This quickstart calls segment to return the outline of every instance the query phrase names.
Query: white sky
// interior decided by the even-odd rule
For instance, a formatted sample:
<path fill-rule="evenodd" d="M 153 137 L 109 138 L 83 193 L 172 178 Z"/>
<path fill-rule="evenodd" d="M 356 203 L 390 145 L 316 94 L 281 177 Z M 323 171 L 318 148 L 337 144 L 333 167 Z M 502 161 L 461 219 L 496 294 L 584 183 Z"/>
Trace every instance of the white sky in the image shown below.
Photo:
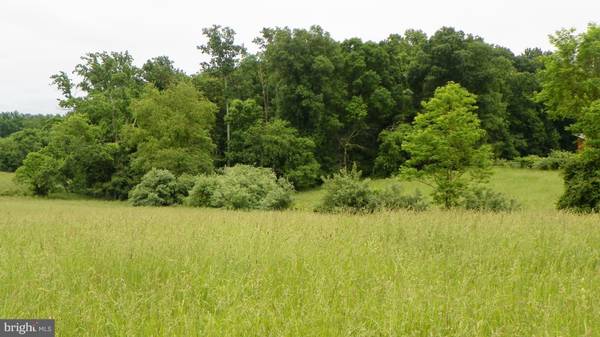
<path fill-rule="evenodd" d="M 98 51 L 130 51 L 139 66 L 150 57 L 166 55 L 175 61 L 175 65 L 188 73 L 196 73 L 203 58 L 196 46 L 204 42 L 201 29 L 214 23 L 234 28 L 238 34 L 238 40 L 250 48 L 252 39 L 257 36 L 262 27 L 287 26 L 294 28 L 306 28 L 313 24 L 320 24 L 337 39 L 359 37 L 365 40 L 380 40 L 392 33 L 402 33 L 409 28 L 421 29 L 430 35 L 442 26 L 453 26 L 466 32 L 482 36 L 486 41 L 507 47 L 517 53 L 528 47 L 551 49 L 546 36 L 563 27 L 575 27 L 581 32 L 589 22 L 600 22 L 600 1 L 596 0 L 498 0 L 494 1 L 476 0 L 413 0 L 409 1 L 367 0 L 304 0 L 228 1 L 220 0 L 198 1 L 170 0 L 0 0 L 0 111 L 17 110 L 24 113 L 61 113 L 57 105 L 58 91 L 51 86 L 49 77 L 61 70 L 71 72 L 83 53 Z"/>

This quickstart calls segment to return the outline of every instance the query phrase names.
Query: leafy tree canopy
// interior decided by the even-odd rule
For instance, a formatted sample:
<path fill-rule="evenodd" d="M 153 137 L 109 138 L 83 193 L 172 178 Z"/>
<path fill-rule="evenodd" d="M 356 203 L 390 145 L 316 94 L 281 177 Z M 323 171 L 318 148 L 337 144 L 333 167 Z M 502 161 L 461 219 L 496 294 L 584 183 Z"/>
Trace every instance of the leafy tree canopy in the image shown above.
<path fill-rule="evenodd" d="M 185 173 L 196 174 L 210 172 L 213 167 L 212 157 L 215 149 L 210 133 L 214 126 L 216 106 L 205 98 L 189 82 L 181 82 L 176 85 L 161 92 L 152 86 L 147 86 L 141 97 L 133 102 L 131 108 L 136 122 L 126 130 L 130 141 L 138 144 L 132 164 L 138 172 L 146 172 L 153 168 L 166 169 L 177 175 Z"/>
<path fill-rule="evenodd" d="M 445 86 L 437 89 L 433 98 L 423 103 L 424 111 L 415 118 L 412 130 L 408 133 L 402 146 L 411 156 L 403 167 L 403 173 L 406 177 L 417 179 L 434 187 L 434 201 L 448 208 L 457 206 L 464 190 L 474 181 L 483 181 L 488 176 L 492 153 L 489 146 L 484 144 L 485 133 L 476 114 L 476 97 L 458 84 L 450 82 Z"/>

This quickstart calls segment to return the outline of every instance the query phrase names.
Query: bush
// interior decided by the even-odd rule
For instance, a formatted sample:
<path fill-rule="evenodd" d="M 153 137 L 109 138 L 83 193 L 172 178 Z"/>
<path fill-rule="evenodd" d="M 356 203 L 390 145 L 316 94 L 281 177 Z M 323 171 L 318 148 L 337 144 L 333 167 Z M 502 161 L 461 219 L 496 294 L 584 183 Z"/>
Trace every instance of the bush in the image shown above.
<path fill-rule="evenodd" d="M 183 202 L 189 195 L 189 193 L 193 188 L 196 182 L 197 177 L 189 174 L 183 174 L 176 179 L 176 190 L 177 198 L 179 203 Z"/>
<path fill-rule="evenodd" d="M 61 163 L 55 159 L 49 156 L 39 152 L 30 152 L 23 161 L 23 165 L 17 169 L 16 174 L 17 182 L 24 185 L 36 195 L 45 196 L 55 190 L 60 181 L 61 176 L 60 171 Z"/>
<path fill-rule="evenodd" d="M 286 180 L 282 178 L 278 179 L 272 169 L 260 168 L 244 165 L 237 165 L 225 168 L 222 174 L 198 177 L 186 200 L 187 205 L 199 207 L 210 207 L 232 209 L 254 209 L 271 210 L 288 208 L 292 201 L 291 197 L 294 187 Z"/>
<path fill-rule="evenodd" d="M 217 207 L 212 205 L 212 198 L 216 191 L 219 187 L 219 177 L 214 175 L 209 176 L 203 175 L 196 178 L 195 183 L 193 187 L 189 192 L 188 196 L 185 200 L 185 204 L 190 206 L 199 207 Z"/>
<path fill-rule="evenodd" d="M 514 167 L 515 165 L 514 161 L 509 160 L 502 158 L 495 158 L 493 162 L 493 166 L 498 167 Z"/>
<path fill-rule="evenodd" d="M 555 170 L 562 169 L 574 158 L 575 154 L 571 152 L 565 151 L 552 151 L 548 156 L 544 158 L 540 158 L 538 161 L 533 164 L 533 169 L 550 170 Z"/>
<path fill-rule="evenodd" d="M 542 159 L 540 156 L 534 155 L 530 155 L 523 157 L 515 158 L 514 161 L 520 168 L 532 168 Z"/>
<path fill-rule="evenodd" d="M 404 209 L 414 211 L 425 211 L 430 206 L 424 199 L 420 191 L 416 191 L 414 195 L 406 195 L 402 194 L 402 189 L 400 184 L 393 184 L 380 191 L 376 192 L 375 201 L 376 199 L 377 209 L 384 210 L 395 210 Z"/>
<path fill-rule="evenodd" d="M 600 212 L 600 150 L 589 148 L 566 165 L 563 172 L 565 187 L 565 191 L 559 200 L 558 205 L 558 209 L 566 209 L 581 212 Z"/>
<path fill-rule="evenodd" d="M 462 207 L 469 210 L 500 212 L 511 212 L 520 209 L 520 205 L 516 200 L 507 198 L 506 196 L 501 193 L 494 191 L 487 187 L 481 186 L 477 186 L 469 189 L 465 194 L 462 201 Z"/>
<path fill-rule="evenodd" d="M 544 170 L 556 170 L 564 168 L 567 164 L 570 161 L 577 155 L 571 152 L 565 151 L 561 151 L 555 150 L 550 153 L 547 157 L 542 157 L 535 155 L 530 155 L 523 157 L 517 158 L 513 160 L 514 166 L 522 168 L 530 168 Z"/>
<path fill-rule="evenodd" d="M 153 169 L 145 174 L 140 183 L 131 190 L 129 194 L 129 199 L 133 204 L 135 206 L 166 206 L 176 204 L 180 202 L 178 195 L 178 187 L 177 180 L 173 174 L 167 170 Z"/>
<path fill-rule="evenodd" d="M 427 209 L 428 205 L 421 196 L 419 192 L 412 196 L 402 195 L 402 190 L 399 184 L 394 184 L 380 191 L 375 191 L 370 188 L 368 179 L 361 180 L 361 172 L 356 170 L 354 166 L 351 171 L 343 170 L 329 178 L 324 178 L 325 183 L 324 188 L 326 192 L 325 196 L 317 210 L 317 211 L 335 213 L 341 212 L 356 213 L 369 213 L 378 210 L 392 210 L 405 209 L 417 211 L 421 211 Z"/>
<path fill-rule="evenodd" d="M 375 198 L 375 194 L 370 188 L 368 183 L 369 179 L 361 180 L 361 172 L 354 167 L 351 171 L 346 170 L 342 170 L 331 177 L 327 178 L 323 178 L 324 182 L 323 188 L 326 192 L 325 196 L 317 210 L 321 212 L 347 212 L 351 213 L 368 212 L 374 211 L 377 206 Z"/>

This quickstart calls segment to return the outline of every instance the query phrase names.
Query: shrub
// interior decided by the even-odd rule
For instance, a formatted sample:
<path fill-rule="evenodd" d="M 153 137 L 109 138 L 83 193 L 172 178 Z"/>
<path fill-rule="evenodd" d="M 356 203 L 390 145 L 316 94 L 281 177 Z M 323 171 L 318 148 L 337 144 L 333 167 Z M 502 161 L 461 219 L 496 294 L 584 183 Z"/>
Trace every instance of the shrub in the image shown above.
<path fill-rule="evenodd" d="M 541 158 L 534 163 L 532 167 L 536 169 L 547 170 L 554 170 L 563 169 L 568 163 L 570 161 L 574 158 L 575 154 L 571 152 L 565 151 L 552 151 L 547 157 Z"/>
<path fill-rule="evenodd" d="M 189 174 L 183 174 L 176 179 L 176 190 L 178 201 L 180 203 L 184 201 L 186 197 L 188 197 L 189 193 L 193 188 L 196 182 L 197 177 Z"/>
<path fill-rule="evenodd" d="M 214 175 L 209 176 L 205 175 L 200 176 L 196 177 L 195 183 L 193 187 L 189 192 L 188 196 L 185 200 L 185 204 L 190 206 L 199 207 L 217 207 L 212 205 L 212 198 L 216 191 L 219 187 L 219 177 Z"/>
<path fill-rule="evenodd" d="M 544 170 L 554 170 L 563 169 L 576 155 L 575 153 L 567 151 L 562 151 L 554 150 L 546 157 L 542 157 L 535 155 L 529 155 L 524 157 L 516 158 L 512 161 L 513 167 L 526 168 L 530 168 Z"/>
<path fill-rule="evenodd" d="M 177 179 L 169 170 L 153 169 L 142 177 L 142 181 L 129 192 L 129 199 L 133 204 L 135 206 L 166 206 L 175 204 L 179 202 Z"/>
<path fill-rule="evenodd" d="M 500 212 L 509 212 L 517 210 L 521 207 L 516 200 L 507 198 L 506 196 L 501 193 L 493 191 L 489 187 L 477 186 L 469 189 L 465 194 L 462 201 L 462 207 L 469 210 Z"/>
<path fill-rule="evenodd" d="M 421 211 L 427 209 L 428 205 L 419 192 L 413 195 L 403 195 L 400 184 L 393 184 L 380 191 L 375 191 L 370 188 L 368 179 L 361 180 L 361 172 L 356 170 L 355 166 L 351 171 L 343 170 L 329 178 L 324 178 L 325 183 L 324 188 L 326 192 L 325 196 L 317 210 L 317 211 L 335 213 L 341 212 L 356 213 L 367 213 L 379 210 L 393 210 L 406 209 L 416 211 Z"/>
<path fill-rule="evenodd" d="M 18 182 L 24 185 L 36 195 L 45 196 L 47 195 L 55 189 L 59 183 L 61 178 L 60 169 L 61 166 L 59 161 L 49 156 L 39 152 L 30 152 L 23 161 L 23 165 L 16 170 L 16 178 Z"/>
<path fill-rule="evenodd" d="M 520 168 L 533 168 L 542 159 L 540 156 L 534 155 L 530 155 L 523 157 L 515 158 L 514 161 Z"/>
<path fill-rule="evenodd" d="M 223 208 L 230 209 L 254 209 L 271 210 L 288 208 L 292 203 L 291 195 L 294 187 L 285 179 L 278 179 L 272 169 L 255 167 L 244 165 L 224 168 L 222 175 L 202 176 L 197 178 L 194 186 L 185 202 L 190 206 Z"/>
<path fill-rule="evenodd" d="M 514 167 L 514 162 L 503 158 L 495 158 L 493 162 L 493 166 L 498 167 Z"/>
<path fill-rule="evenodd" d="M 424 211 L 430 206 L 424 199 L 420 191 L 416 191 L 413 195 L 403 195 L 401 185 L 396 183 L 397 184 L 392 184 L 380 191 L 376 191 L 375 201 L 376 199 L 377 209 L 384 210 L 396 210 L 403 209 L 415 211 Z"/>
<path fill-rule="evenodd" d="M 280 210 L 288 208 L 292 203 L 292 198 L 291 198 L 294 188 L 292 184 L 282 177 L 277 180 L 277 185 L 268 192 L 261 201 L 259 209 L 272 210 Z"/>
<path fill-rule="evenodd" d="M 558 205 L 558 209 L 567 209 L 582 212 L 600 212 L 600 150 L 588 148 L 575 160 L 570 161 L 565 167 L 563 173 L 565 187 L 565 191 L 559 200 Z"/>
<path fill-rule="evenodd" d="M 354 167 L 350 171 L 346 170 L 342 170 L 331 177 L 327 178 L 323 178 L 326 194 L 317 210 L 321 212 L 347 212 L 351 213 L 368 212 L 372 212 L 378 206 L 375 197 L 375 193 L 369 187 L 369 179 L 361 180 L 361 172 Z"/>

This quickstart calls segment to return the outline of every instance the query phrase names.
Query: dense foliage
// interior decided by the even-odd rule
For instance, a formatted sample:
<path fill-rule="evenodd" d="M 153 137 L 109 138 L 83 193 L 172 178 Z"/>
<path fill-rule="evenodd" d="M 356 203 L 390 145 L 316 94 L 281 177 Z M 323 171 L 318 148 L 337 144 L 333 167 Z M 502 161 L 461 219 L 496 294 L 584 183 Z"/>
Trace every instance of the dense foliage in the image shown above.
<path fill-rule="evenodd" d="M 535 155 L 530 155 L 523 157 L 516 158 L 511 161 L 514 165 L 512 166 L 523 168 L 528 168 L 544 170 L 556 170 L 565 168 L 571 161 L 576 159 L 576 154 L 572 152 L 564 151 L 557 151 L 555 150 L 546 156 L 542 157 Z"/>
<path fill-rule="evenodd" d="M 394 183 L 387 186 L 381 190 L 375 191 L 376 208 L 379 210 L 398 210 L 403 209 L 413 211 L 423 211 L 429 209 L 429 204 L 418 190 L 413 194 L 411 195 L 403 193 L 402 185 Z"/>
<path fill-rule="evenodd" d="M 470 184 L 477 181 L 484 181 L 488 174 L 488 170 L 491 164 L 491 152 L 489 146 L 483 143 L 486 132 L 480 127 L 480 121 L 475 113 L 477 109 L 475 96 L 459 85 L 454 83 L 450 83 L 437 89 L 433 98 L 423 103 L 424 112 L 416 116 L 411 130 L 407 135 L 402 148 L 410 154 L 410 159 L 403 165 L 402 174 L 409 179 L 416 179 L 434 188 L 433 201 L 448 208 L 457 206 L 461 197 Z"/>
<path fill-rule="evenodd" d="M 543 89 L 538 95 L 538 99 L 545 104 L 553 114 L 563 118 L 569 118 L 575 121 L 569 129 L 577 133 L 585 140 L 583 153 L 567 164 L 564 172 L 565 186 L 565 192 L 559 202 L 558 207 L 562 209 L 571 209 L 579 211 L 600 211 L 600 86 L 600 26 L 591 23 L 585 33 L 574 35 L 574 30 L 561 30 L 551 37 L 551 41 L 558 50 L 544 59 L 546 67 L 541 73 Z"/>
<path fill-rule="evenodd" d="M 15 111 L 13 112 L 0 112 L 0 138 L 5 138 L 16 132 L 26 129 L 38 129 L 47 130 L 52 127 L 53 124 L 61 120 L 61 116 L 45 115 L 26 115 Z"/>
<path fill-rule="evenodd" d="M 402 124 L 390 130 L 384 130 L 379 135 L 379 140 L 380 144 L 378 154 L 374 163 L 374 173 L 381 176 L 387 176 L 395 174 L 405 161 L 409 158 L 409 154 L 402 148 L 402 144 L 411 128 L 409 124 Z"/>
<path fill-rule="evenodd" d="M 68 112 L 64 123 L 57 117 L 29 116 L 13 112 L 0 114 L 0 170 L 12 171 L 21 166 L 29 153 L 39 153 L 59 162 L 56 185 L 68 191 L 103 197 L 125 199 L 130 191 L 151 168 L 167 169 L 177 176 L 184 174 L 210 174 L 214 169 L 241 164 L 269 168 L 301 189 L 320 184 L 320 178 L 356 164 L 358 169 L 371 175 L 388 176 L 398 173 L 401 166 L 420 168 L 430 147 L 420 147 L 417 134 L 425 129 L 423 115 L 431 114 L 433 107 L 421 105 L 432 100 L 438 89 L 452 82 L 468 91 L 469 120 L 478 121 L 477 136 L 456 151 L 489 148 L 495 157 L 509 160 L 533 155 L 543 157 L 555 150 L 575 150 L 575 133 L 584 133 L 582 120 L 590 104 L 599 98 L 597 62 L 599 28 L 592 24 L 586 33 L 576 36 L 573 31 L 561 31 L 551 38 L 558 50 L 554 53 L 529 48 L 519 55 L 453 28 L 443 27 L 430 36 L 417 29 L 391 35 L 382 41 L 366 41 L 356 38 L 338 41 L 317 25 L 307 29 L 265 28 L 255 40 L 259 51 L 250 54 L 236 39 L 236 33 L 230 28 L 216 25 L 203 30 L 204 42 L 197 48 L 208 57 L 196 74 L 189 75 L 178 69 L 167 56 L 153 57 L 138 67 L 129 52 L 98 52 L 85 54 L 71 74 L 62 71 L 51 77 L 53 82 L 63 95 L 58 104 Z M 575 121 L 573 128 L 564 128 Z M 548 162 L 548 169 L 557 164 Z"/>
<path fill-rule="evenodd" d="M 28 153 L 37 151 L 47 145 L 48 141 L 48 134 L 53 125 L 61 121 L 62 117 L 49 115 L 27 115 L 16 112 L 2 112 L 0 115 L 0 171 L 13 172 L 21 165 Z"/>
<path fill-rule="evenodd" d="M 12 172 L 22 165 L 22 163 L 28 153 L 41 150 L 48 142 L 48 136 L 46 132 L 38 129 L 27 128 L 13 133 L 9 136 L 5 138 L 0 138 L 0 171 Z"/>
<path fill-rule="evenodd" d="M 245 164 L 272 168 L 278 176 L 284 177 L 294 184 L 296 188 L 303 188 L 313 186 L 318 179 L 320 167 L 314 156 L 315 144 L 310 138 L 298 136 L 298 131 L 290 126 L 288 122 L 280 119 L 264 120 L 261 108 L 252 100 L 241 101 L 236 99 L 230 106 L 226 121 L 232 129 L 230 144 L 226 152 L 227 161 L 231 164 Z"/>
<path fill-rule="evenodd" d="M 558 209 L 568 209 L 583 212 L 600 212 L 600 154 L 598 150 L 588 150 L 581 154 L 579 159 L 571 162 L 566 166 L 563 174 L 565 182 L 565 191 L 561 197 L 558 204 Z"/>
<path fill-rule="evenodd" d="M 140 172 L 146 172 L 152 168 L 168 169 L 176 175 L 187 174 L 197 174 L 211 172 L 213 168 L 212 154 L 216 149 L 210 136 L 214 123 L 214 114 L 217 107 L 201 95 L 192 85 L 185 82 L 181 82 L 161 92 L 153 86 L 148 86 L 138 99 L 132 101 L 131 110 L 135 123 L 128 126 L 126 140 L 129 146 L 137 149 L 132 155 L 131 167 Z"/>
<path fill-rule="evenodd" d="M 196 181 L 194 186 L 189 193 L 186 203 L 191 206 L 233 209 L 251 209 L 276 210 L 288 208 L 291 204 L 292 185 L 283 178 L 277 178 L 273 171 L 267 168 L 260 168 L 244 165 L 237 165 L 233 167 L 226 167 L 221 174 L 200 176 Z"/>
<path fill-rule="evenodd" d="M 23 166 L 16 171 L 16 177 L 17 181 L 23 184 L 32 192 L 36 195 L 45 196 L 56 189 L 58 184 L 59 170 L 59 162 L 51 157 L 38 152 L 33 152 L 28 154 L 24 161 Z"/>
<path fill-rule="evenodd" d="M 361 179 L 361 173 L 354 165 L 351 170 L 343 169 L 329 177 L 324 179 L 324 188 L 326 192 L 324 197 L 316 211 L 323 212 L 336 213 L 340 212 L 359 213 L 367 213 L 379 210 L 398 210 L 403 209 L 415 211 L 422 211 L 428 208 L 428 205 L 419 192 L 414 195 L 406 195 L 402 193 L 401 186 L 396 183 L 392 184 L 381 190 L 375 190 L 370 187 L 368 179 Z"/>
<path fill-rule="evenodd" d="M 482 186 L 474 186 L 465 192 L 461 203 L 462 207 L 469 210 L 500 212 L 508 212 L 518 210 L 520 207 L 519 203 L 515 200 L 511 199 L 500 193 L 494 191 L 488 187 Z"/>
<path fill-rule="evenodd" d="M 134 206 L 169 206 L 180 202 L 178 195 L 178 186 L 176 178 L 172 173 L 167 170 L 153 169 L 144 175 L 140 183 L 131 190 L 129 197 L 130 200 Z"/>
<path fill-rule="evenodd" d="M 333 174 L 331 177 L 324 179 L 324 189 L 326 193 L 317 211 L 328 212 L 371 212 L 376 208 L 376 204 L 374 192 L 369 186 L 369 179 L 361 179 L 361 172 L 356 170 L 354 166 L 351 170 L 342 170 L 338 173 Z"/>

